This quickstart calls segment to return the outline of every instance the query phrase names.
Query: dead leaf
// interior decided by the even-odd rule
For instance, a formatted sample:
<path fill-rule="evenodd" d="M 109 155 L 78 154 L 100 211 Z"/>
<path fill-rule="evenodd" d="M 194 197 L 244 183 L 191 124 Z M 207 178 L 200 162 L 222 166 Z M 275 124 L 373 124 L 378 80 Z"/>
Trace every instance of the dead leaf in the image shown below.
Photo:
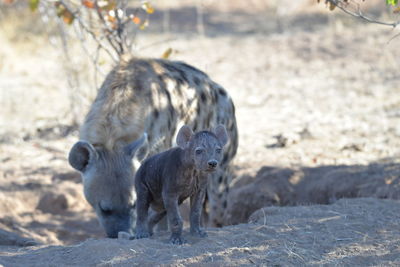
<path fill-rule="evenodd" d="M 142 5 L 142 7 L 148 14 L 152 14 L 154 13 L 154 9 L 150 3 L 146 1 L 146 3 L 145 1 Z"/>
<path fill-rule="evenodd" d="M 173 51 L 173 49 L 172 48 L 168 48 L 162 55 L 163 60 L 164 59 L 168 59 L 172 53 Z"/>

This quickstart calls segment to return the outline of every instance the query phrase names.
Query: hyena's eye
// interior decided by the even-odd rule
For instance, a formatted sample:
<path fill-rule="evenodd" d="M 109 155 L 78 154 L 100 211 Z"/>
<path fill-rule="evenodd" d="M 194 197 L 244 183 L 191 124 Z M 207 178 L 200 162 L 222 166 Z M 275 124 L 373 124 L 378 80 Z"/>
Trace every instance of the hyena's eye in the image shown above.
<path fill-rule="evenodd" d="M 99 208 L 102 214 L 102 215 L 107 216 L 111 215 L 113 212 L 113 210 L 109 207 L 102 207 L 101 203 L 100 205 L 99 203 Z"/>
<path fill-rule="evenodd" d="M 104 216 L 108 216 L 112 214 L 114 212 L 110 209 L 105 209 L 107 210 L 101 209 L 101 211 Z"/>
<path fill-rule="evenodd" d="M 201 148 L 197 148 L 195 151 L 196 154 L 199 155 L 203 153 L 204 149 Z"/>

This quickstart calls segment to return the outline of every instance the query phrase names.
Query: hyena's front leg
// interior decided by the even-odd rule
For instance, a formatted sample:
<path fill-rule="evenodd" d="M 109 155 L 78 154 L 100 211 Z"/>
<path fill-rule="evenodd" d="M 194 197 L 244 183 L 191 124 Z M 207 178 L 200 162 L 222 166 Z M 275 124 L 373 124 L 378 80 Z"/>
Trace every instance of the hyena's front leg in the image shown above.
<path fill-rule="evenodd" d="M 201 237 L 206 237 L 207 233 L 203 230 L 200 227 L 202 208 L 204 201 L 205 197 L 206 185 L 202 188 L 192 196 L 190 198 L 190 231 L 192 235 L 195 235 Z"/>
<path fill-rule="evenodd" d="M 221 227 L 228 222 L 225 222 L 227 204 L 229 191 L 229 187 L 231 179 L 231 174 L 229 171 L 227 166 L 221 166 L 219 170 L 211 174 L 208 181 L 207 191 L 208 205 L 208 226 L 217 227 Z"/>

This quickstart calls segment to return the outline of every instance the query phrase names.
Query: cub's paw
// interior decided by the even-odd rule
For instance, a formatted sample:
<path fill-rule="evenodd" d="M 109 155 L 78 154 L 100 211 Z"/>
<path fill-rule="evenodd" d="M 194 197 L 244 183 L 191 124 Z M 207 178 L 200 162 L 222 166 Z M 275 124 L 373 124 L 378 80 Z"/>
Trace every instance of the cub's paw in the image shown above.
<path fill-rule="evenodd" d="M 177 245 L 181 245 L 187 242 L 186 241 L 182 236 L 180 236 L 172 235 L 170 239 L 170 243 Z"/>
<path fill-rule="evenodd" d="M 137 231 L 135 235 L 136 240 L 137 239 L 148 238 L 151 236 L 149 232 L 143 231 Z"/>

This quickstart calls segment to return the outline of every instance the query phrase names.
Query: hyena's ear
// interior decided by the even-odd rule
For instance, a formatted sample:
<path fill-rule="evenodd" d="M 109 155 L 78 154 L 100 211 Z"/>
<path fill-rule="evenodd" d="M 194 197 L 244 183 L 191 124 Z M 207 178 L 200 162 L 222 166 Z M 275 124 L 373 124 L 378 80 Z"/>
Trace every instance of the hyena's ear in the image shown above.
<path fill-rule="evenodd" d="M 149 145 L 148 140 L 147 133 L 144 133 L 142 137 L 139 139 L 129 144 L 124 148 L 126 152 L 131 158 L 136 157 L 139 162 L 143 161 L 147 156 L 149 152 Z"/>
<path fill-rule="evenodd" d="M 228 136 L 225 126 L 221 124 L 220 124 L 215 128 L 214 132 L 221 144 L 224 145 L 228 142 Z"/>
<path fill-rule="evenodd" d="M 72 148 L 69 154 L 68 159 L 69 162 L 72 167 L 81 172 L 84 172 L 86 168 L 90 161 L 95 160 L 97 159 L 98 155 L 94 147 L 89 143 L 85 141 L 78 141 Z"/>
<path fill-rule="evenodd" d="M 185 125 L 181 127 L 177 135 L 176 140 L 177 145 L 183 149 L 187 146 L 187 144 L 192 136 L 193 135 L 193 131 L 192 130 L 189 126 Z"/>

